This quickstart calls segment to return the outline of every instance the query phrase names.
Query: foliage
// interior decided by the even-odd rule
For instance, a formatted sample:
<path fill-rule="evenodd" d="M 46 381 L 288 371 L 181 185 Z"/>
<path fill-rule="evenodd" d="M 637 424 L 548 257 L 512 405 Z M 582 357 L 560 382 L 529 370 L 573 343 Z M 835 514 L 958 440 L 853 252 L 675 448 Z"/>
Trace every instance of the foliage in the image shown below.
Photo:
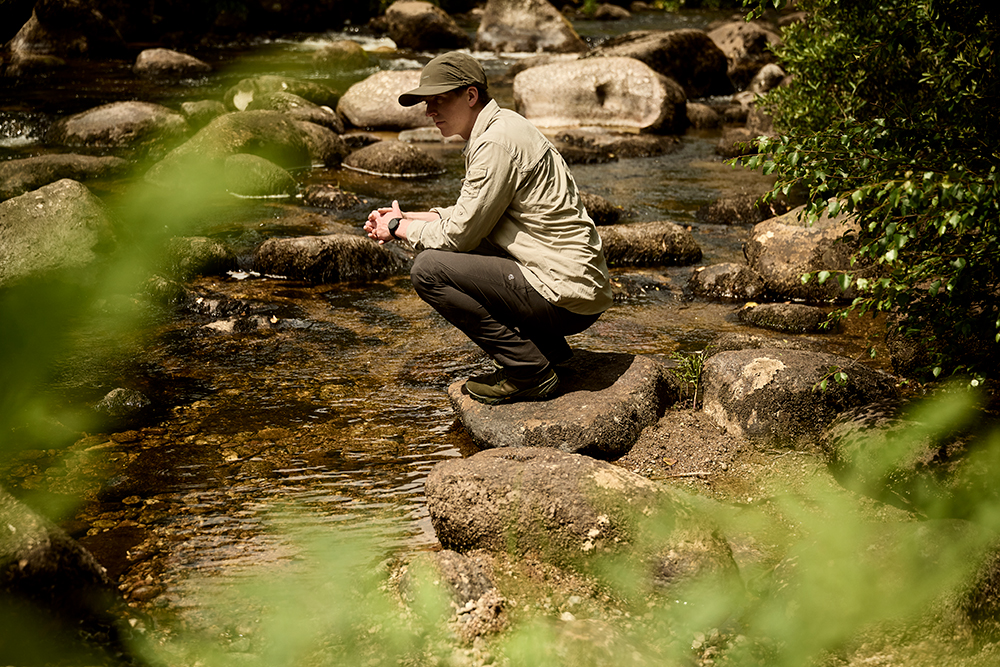
<path fill-rule="evenodd" d="M 678 364 L 671 369 L 671 373 L 685 386 L 690 388 L 691 396 L 690 408 L 695 409 L 698 404 L 698 396 L 705 359 L 709 356 L 712 346 L 708 346 L 702 350 L 691 352 L 674 352 L 670 357 Z"/>
<path fill-rule="evenodd" d="M 856 215 L 860 224 L 855 266 L 875 266 L 875 277 L 842 276 L 841 287 L 854 286 L 861 295 L 838 314 L 887 312 L 901 315 L 902 333 L 927 347 L 926 371 L 979 375 L 995 373 L 1000 353 L 1000 312 L 996 301 L 1000 282 L 1000 151 L 1000 49 L 1000 8 L 991 0 L 864 0 L 849 3 L 832 0 L 802 0 L 797 7 L 809 13 L 808 21 L 787 27 L 777 53 L 792 82 L 764 97 L 763 107 L 774 116 L 780 137 L 759 139 L 759 154 L 749 162 L 779 176 L 770 198 L 803 184 L 808 191 L 807 215 L 813 218 L 823 211 Z M 754 16 L 784 0 L 746 0 Z"/>

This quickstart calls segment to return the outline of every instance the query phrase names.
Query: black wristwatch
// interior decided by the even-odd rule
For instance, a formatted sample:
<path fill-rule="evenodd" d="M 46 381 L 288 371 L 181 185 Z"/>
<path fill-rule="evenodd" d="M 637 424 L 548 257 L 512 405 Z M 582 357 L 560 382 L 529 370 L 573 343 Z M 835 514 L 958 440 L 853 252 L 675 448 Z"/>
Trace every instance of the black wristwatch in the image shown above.
<path fill-rule="evenodd" d="M 392 237 L 396 239 L 400 239 L 399 238 L 396 233 L 396 229 L 397 230 L 401 221 L 401 218 L 393 218 L 387 223 L 387 227 Z"/>

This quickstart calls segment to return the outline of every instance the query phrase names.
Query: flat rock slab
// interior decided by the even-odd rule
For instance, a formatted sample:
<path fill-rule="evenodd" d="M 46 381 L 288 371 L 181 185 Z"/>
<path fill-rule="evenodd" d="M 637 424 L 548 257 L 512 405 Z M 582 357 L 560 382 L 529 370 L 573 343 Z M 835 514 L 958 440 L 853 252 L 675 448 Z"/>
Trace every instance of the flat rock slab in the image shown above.
<path fill-rule="evenodd" d="M 676 402 L 679 394 L 664 366 L 650 357 L 616 353 L 596 353 L 577 350 L 571 362 L 557 368 L 561 383 L 555 397 L 544 401 L 510 403 L 491 406 L 475 401 L 464 389 L 465 380 L 454 382 L 447 390 L 453 406 L 470 435 L 483 448 L 510 447 L 548 447 L 571 453 L 583 453 L 599 458 L 612 459 L 620 457 L 631 448 L 644 428 L 657 422 L 668 406 Z"/>

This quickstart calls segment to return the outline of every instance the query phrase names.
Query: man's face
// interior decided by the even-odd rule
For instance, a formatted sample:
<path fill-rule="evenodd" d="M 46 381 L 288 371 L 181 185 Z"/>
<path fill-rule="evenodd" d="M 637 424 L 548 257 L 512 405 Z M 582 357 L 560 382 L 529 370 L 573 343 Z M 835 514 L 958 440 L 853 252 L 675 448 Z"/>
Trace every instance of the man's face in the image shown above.
<path fill-rule="evenodd" d="M 477 114 L 473 110 L 477 97 L 474 88 L 464 88 L 425 98 L 426 106 L 426 115 L 432 118 L 444 137 L 459 135 L 468 140 L 475 122 Z"/>

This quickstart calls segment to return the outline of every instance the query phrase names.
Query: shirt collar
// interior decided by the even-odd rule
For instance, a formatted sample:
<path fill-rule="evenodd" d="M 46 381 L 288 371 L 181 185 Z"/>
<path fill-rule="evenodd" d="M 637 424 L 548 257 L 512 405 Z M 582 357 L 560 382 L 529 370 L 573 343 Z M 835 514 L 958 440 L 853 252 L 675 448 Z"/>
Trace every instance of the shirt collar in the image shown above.
<path fill-rule="evenodd" d="M 487 128 L 492 120 L 500 110 L 500 108 L 495 99 L 491 99 L 479 114 L 471 132 L 467 145 L 471 145 Z"/>

